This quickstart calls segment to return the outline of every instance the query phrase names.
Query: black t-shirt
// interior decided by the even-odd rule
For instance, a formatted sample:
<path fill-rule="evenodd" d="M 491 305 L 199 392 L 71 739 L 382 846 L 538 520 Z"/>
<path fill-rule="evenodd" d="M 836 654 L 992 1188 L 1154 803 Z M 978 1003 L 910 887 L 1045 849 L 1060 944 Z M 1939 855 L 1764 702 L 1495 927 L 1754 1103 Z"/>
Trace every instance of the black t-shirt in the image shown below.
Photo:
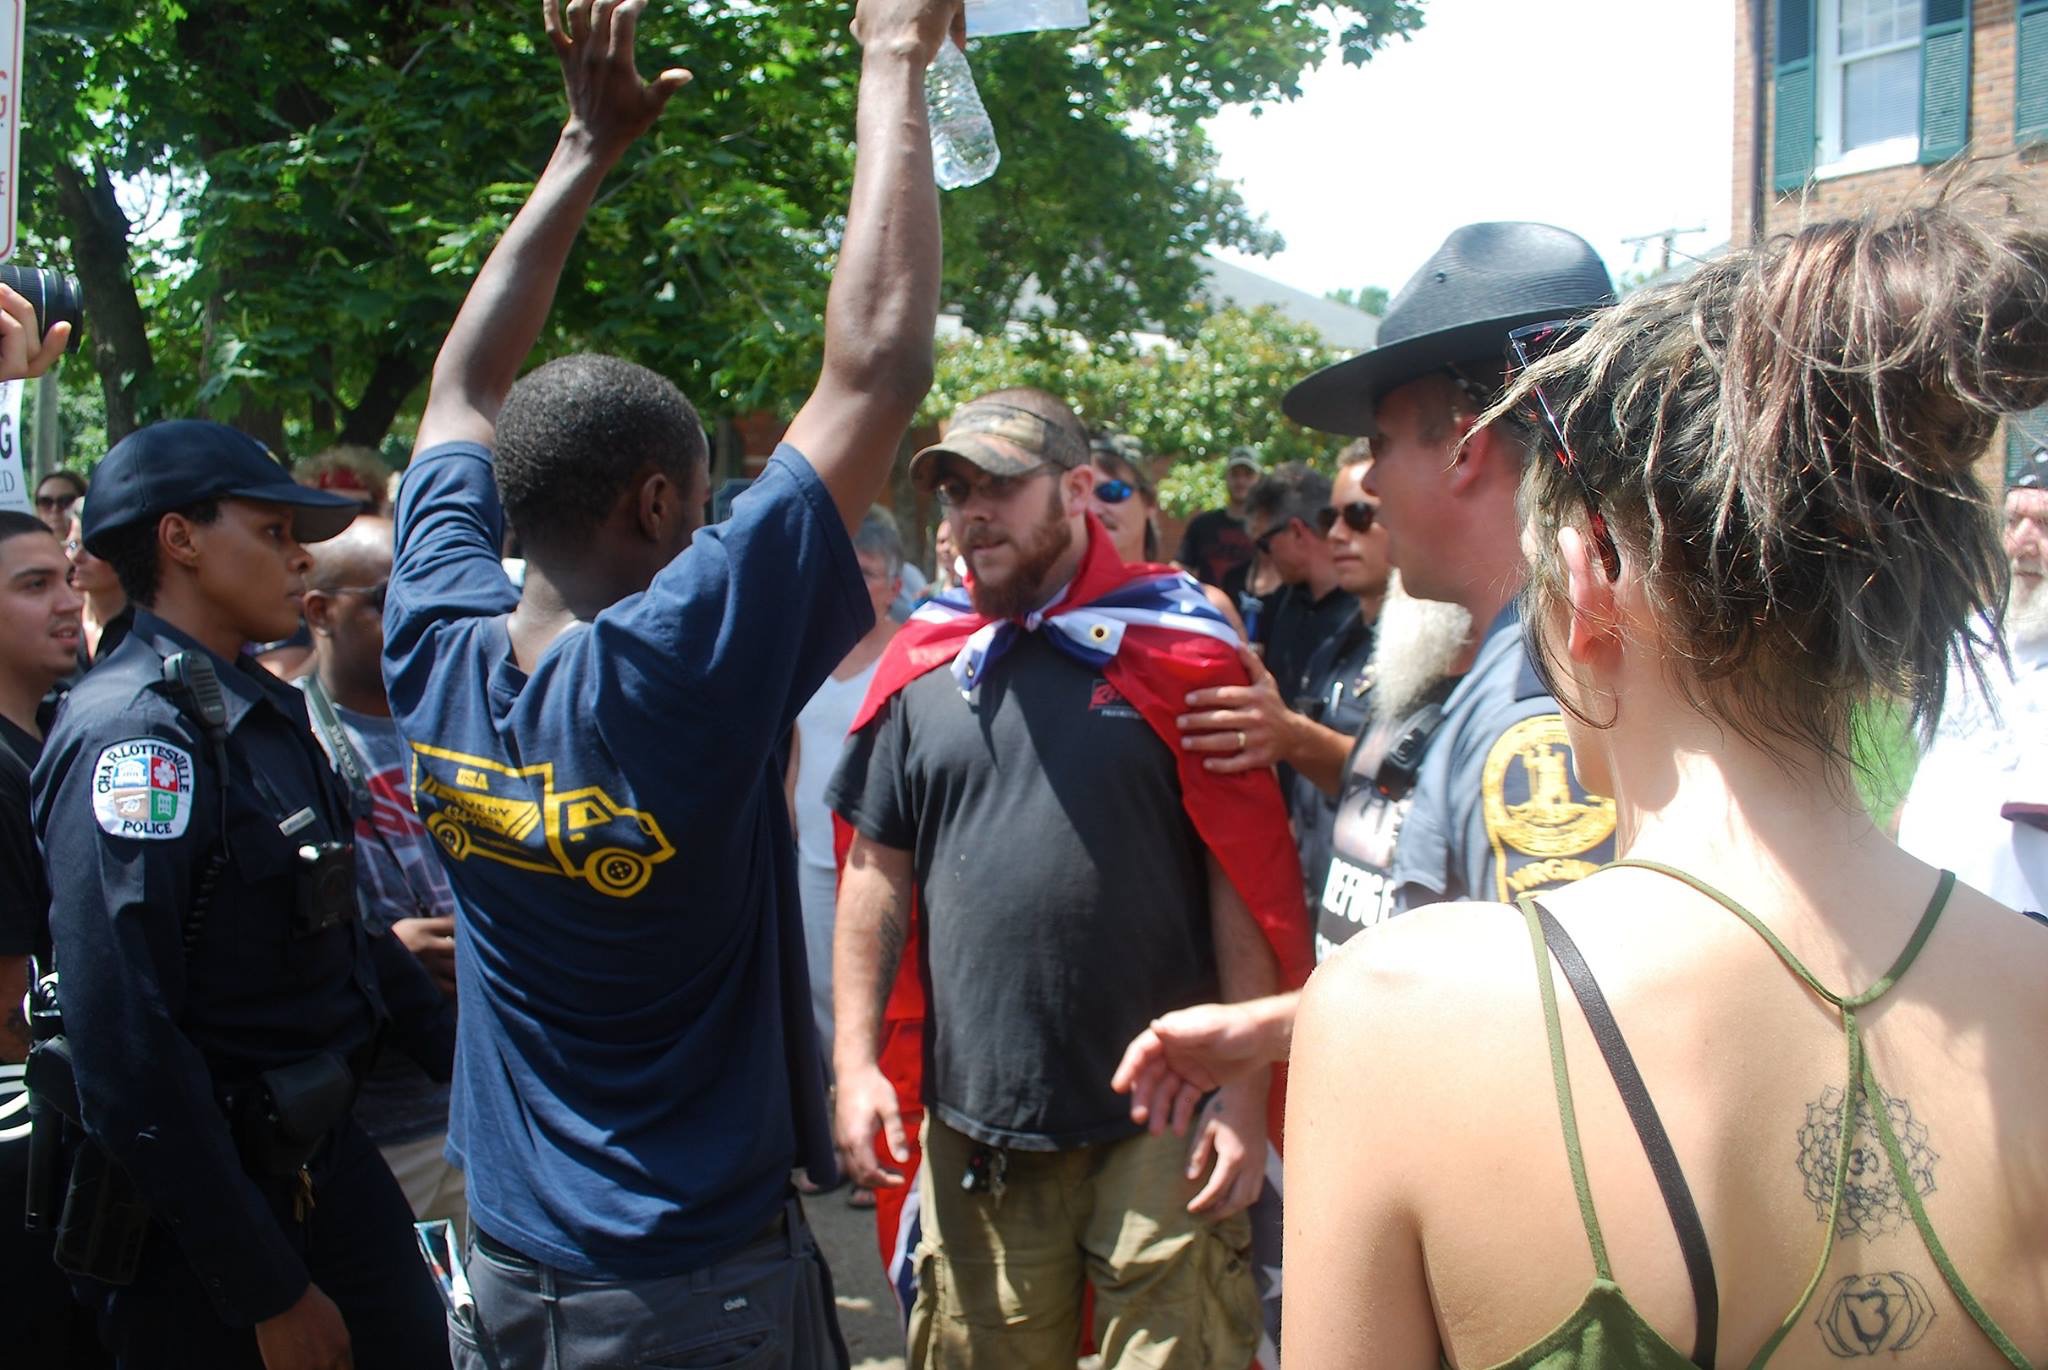
<path fill-rule="evenodd" d="M 925 1082 L 927 1103 L 946 1124 L 986 1143 L 1029 1150 L 1066 1149 L 1134 1135 L 1127 1104 L 1107 1083 L 1127 1043 L 1161 1012 L 1214 999 L 1217 989 L 1203 849 L 1183 808 L 1175 759 L 1150 726 L 1104 679 L 1031 632 L 1009 649 L 970 705 L 948 669 L 935 669 L 904 687 L 848 745 L 826 796 L 833 809 L 870 840 L 910 852 L 925 915 L 921 929 L 929 1003 Z"/>
<path fill-rule="evenodd" d="M 41 741 L 6 718 L 0 716 L 0 956 L 48 955 L 48 897 L 45 873 L 38 853 L 30 812 L 30 773 L 41 752 Z"/>
<path fill-rule="evenodd" d="M 1231 515 L 1227 509 L 1214 509 L 1198 514 L 1185 528 L 1176 560 L 1207 584 L 1223 587 L 1232 572 L 1243 570 L 1252 560 L 1256 550 L 1245 521 Z"/>
<path fill-rule="evenodd" d="M 1256 640 L 1264 644 L 1264 665 L 1274 676 L 1283 699 L 1291 699 L 1304 692 L 1306 668 L 1318 648 L 1357 617 L 1360 604 L 1354 595 L 1335 587 L 1319 599 L 1311 599 L 1309 590 L 1301 584 L 1284 585 L 1264 598 Z"/>
<path fill-rule="evenodd" d="M 1303 690 L 1288 702 L 1296 713 L 1357 740 L 1368 721 L 1374 635 L 1372 627 L 1356 616 L 1314 652 L 1304 673 Z M 1313 909 L 1324 884 L 1331 853 L 1330 842 L 1339 802 L 1297 772 L 1290 777 L 1287 793 L 1290 815 L 1294 824 L 1306 890 Z"/>
<path fill-rule="evenodd" d="M 1398 784 L 1390 774 L 1391 794 L 1378 784 L 1388 752 L 1433 717 L 1456 683 L 1454 678 L 1442 681 L 1398 719 L 1373 719 L 1361 734 L 1346 763 L 1331 825 L 1328 857 L 1321 882 L 1308 887 L 1316 906 L 1315 955 L 1319 963 L 1361 930 L 1385 920 L 1394 912 L 1396 888 L 1391 877 L 1399 834 L 1413 799 L 1413 774 Z"/>

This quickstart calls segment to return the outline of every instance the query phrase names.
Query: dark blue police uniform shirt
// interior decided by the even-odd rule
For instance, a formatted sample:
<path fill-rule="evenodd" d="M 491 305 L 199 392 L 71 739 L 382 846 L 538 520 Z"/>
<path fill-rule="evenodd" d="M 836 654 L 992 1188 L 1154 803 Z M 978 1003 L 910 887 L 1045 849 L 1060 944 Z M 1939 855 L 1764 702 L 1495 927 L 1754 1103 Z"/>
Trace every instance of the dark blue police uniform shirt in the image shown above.
<path fill-rule="evenodd" d="M 131 1173 L 147 1203 L 164 1219 L 226 1323 L 245 1326 L 286 1311 L 307 1287 L 306 1269 L 240 1162 L 215 1091 L 249 1083 L 260 1072 L 326 1052 L 353 1053 L 368 1045 L 380 1014 L 366 949 L 354 919 L 304 939 L 291 933 L 300 844 L 350 838 L 346 795 L 314 741 L 301 695 L 249 662 L 210 657 L 223 687 L 228 729 L 226 807 L 215 759 L 199 727 L 163 692 L 163 659 L 180 651 L 206 652 L 199 643 L 144 609 L 126 640 L 78 683 L 60 714 L 33 775 L 33 819 L 51 879 L 51 930 L 86 1123 L 93 1137 Z M 224 822 L 227 856 L 189 953 L 184 939 L 198 881 L 220 852 Z"/>
<path fill-rule="evenodd" d="M 793 1166 L 834 1175 L 778 748 L 803 703 L 874 621 L 849 536 L 827 490 L 800 452 L 782 446 L 724 524 L 708 528 L 643 591 L 554 640 L 530 677 L 513 663 L 505 618 L 519 598 L 498 562 L 505 527 L 485 447 L 452 443 L 422 453 L 407 471 L 398 509 L 397 554 L 386 610 L 386 673 L 393 713 L 412 750 L 415 806 L 445 855 L 458 906 L 459 1041 L 448 1153 L 467 1171 L 470 1210 L 482 1231 L 532 1257 L 592 1278 L 640 1278 L 692 1270 L 736 1250 L 777 1211 Z"/>
<path fill-rule="evenodd" d="M 1610 798 L 1588 794 L 1577 780 L 1563 717 L 1532 666 L 1516 606 L 1512 602 L 1494 619 L 1473 666 L 1445 701 L 1443 720 L 1421 763 L 1411 807 L 1400 830 L 1391 876 L 1398 913 L 1438 901 L 1476 900 L 1505 902 L 1587 876 L 1612 858 L 1616 811 Z"/>

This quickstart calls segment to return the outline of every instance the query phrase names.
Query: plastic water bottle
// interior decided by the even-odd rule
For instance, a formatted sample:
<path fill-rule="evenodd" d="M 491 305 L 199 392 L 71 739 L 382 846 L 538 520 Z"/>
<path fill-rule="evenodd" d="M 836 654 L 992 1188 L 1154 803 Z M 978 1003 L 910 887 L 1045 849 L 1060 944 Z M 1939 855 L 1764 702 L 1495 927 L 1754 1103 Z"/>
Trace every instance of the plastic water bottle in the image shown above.
<path fill-rule="evenodd" d="M 938 53 L 926 71 L 925 82 L 935 180 L 940 188 L 949 190 L 978 184 L 993 174 L 1000 162 L 1000 151 L 990 119 L 980 97 L 965 55 L 952 40 L 942 40 Z"/>
<path fill-rule="evenodd" d="M 1090 22 L 1087 0 L 965 0 L 965 21 L 967 33 L 974 38 L 1068 28 L 1086 28 Z"/>

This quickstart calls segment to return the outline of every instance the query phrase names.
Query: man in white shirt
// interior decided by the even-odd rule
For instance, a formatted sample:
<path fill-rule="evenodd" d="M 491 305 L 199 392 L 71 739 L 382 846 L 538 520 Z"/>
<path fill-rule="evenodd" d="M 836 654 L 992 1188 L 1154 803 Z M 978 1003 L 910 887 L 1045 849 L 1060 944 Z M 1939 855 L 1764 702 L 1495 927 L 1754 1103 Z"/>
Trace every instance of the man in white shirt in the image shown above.
<path fill-rule="evenodd" d="M 2048 449 L 2037 449 L 2007 492 L 2005 544 L 2013 572 L 2004 626 L 2011 662 L 2010 674 L 1995 661 L 1985 663 L 1987 692 L 1966 668 L 1954 671 L 1933 744 L 1923 758 L 1901 816 L 1900 843 L 1916 856 L 1955 871 L 1959 879 L 2016 908 L 2048 911 Z"/>

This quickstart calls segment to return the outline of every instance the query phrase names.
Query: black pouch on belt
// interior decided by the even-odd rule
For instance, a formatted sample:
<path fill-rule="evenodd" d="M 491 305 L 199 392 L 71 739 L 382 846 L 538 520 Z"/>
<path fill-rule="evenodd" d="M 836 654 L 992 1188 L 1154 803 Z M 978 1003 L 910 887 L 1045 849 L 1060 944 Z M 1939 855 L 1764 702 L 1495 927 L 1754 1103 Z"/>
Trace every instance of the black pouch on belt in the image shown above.
<path fill-rule="evenodd" d="M 256 1086 L 238 1098 L 234 1127 L 237 1143 L 252 1174 L 270 1178 L 285 1178 L 296 1174 L 310 1162 L 329 1132 L 344 1119 L 355 1099 L 356 1079 L 343 1056 L 327 1053 L 261 1073 Z"/>

